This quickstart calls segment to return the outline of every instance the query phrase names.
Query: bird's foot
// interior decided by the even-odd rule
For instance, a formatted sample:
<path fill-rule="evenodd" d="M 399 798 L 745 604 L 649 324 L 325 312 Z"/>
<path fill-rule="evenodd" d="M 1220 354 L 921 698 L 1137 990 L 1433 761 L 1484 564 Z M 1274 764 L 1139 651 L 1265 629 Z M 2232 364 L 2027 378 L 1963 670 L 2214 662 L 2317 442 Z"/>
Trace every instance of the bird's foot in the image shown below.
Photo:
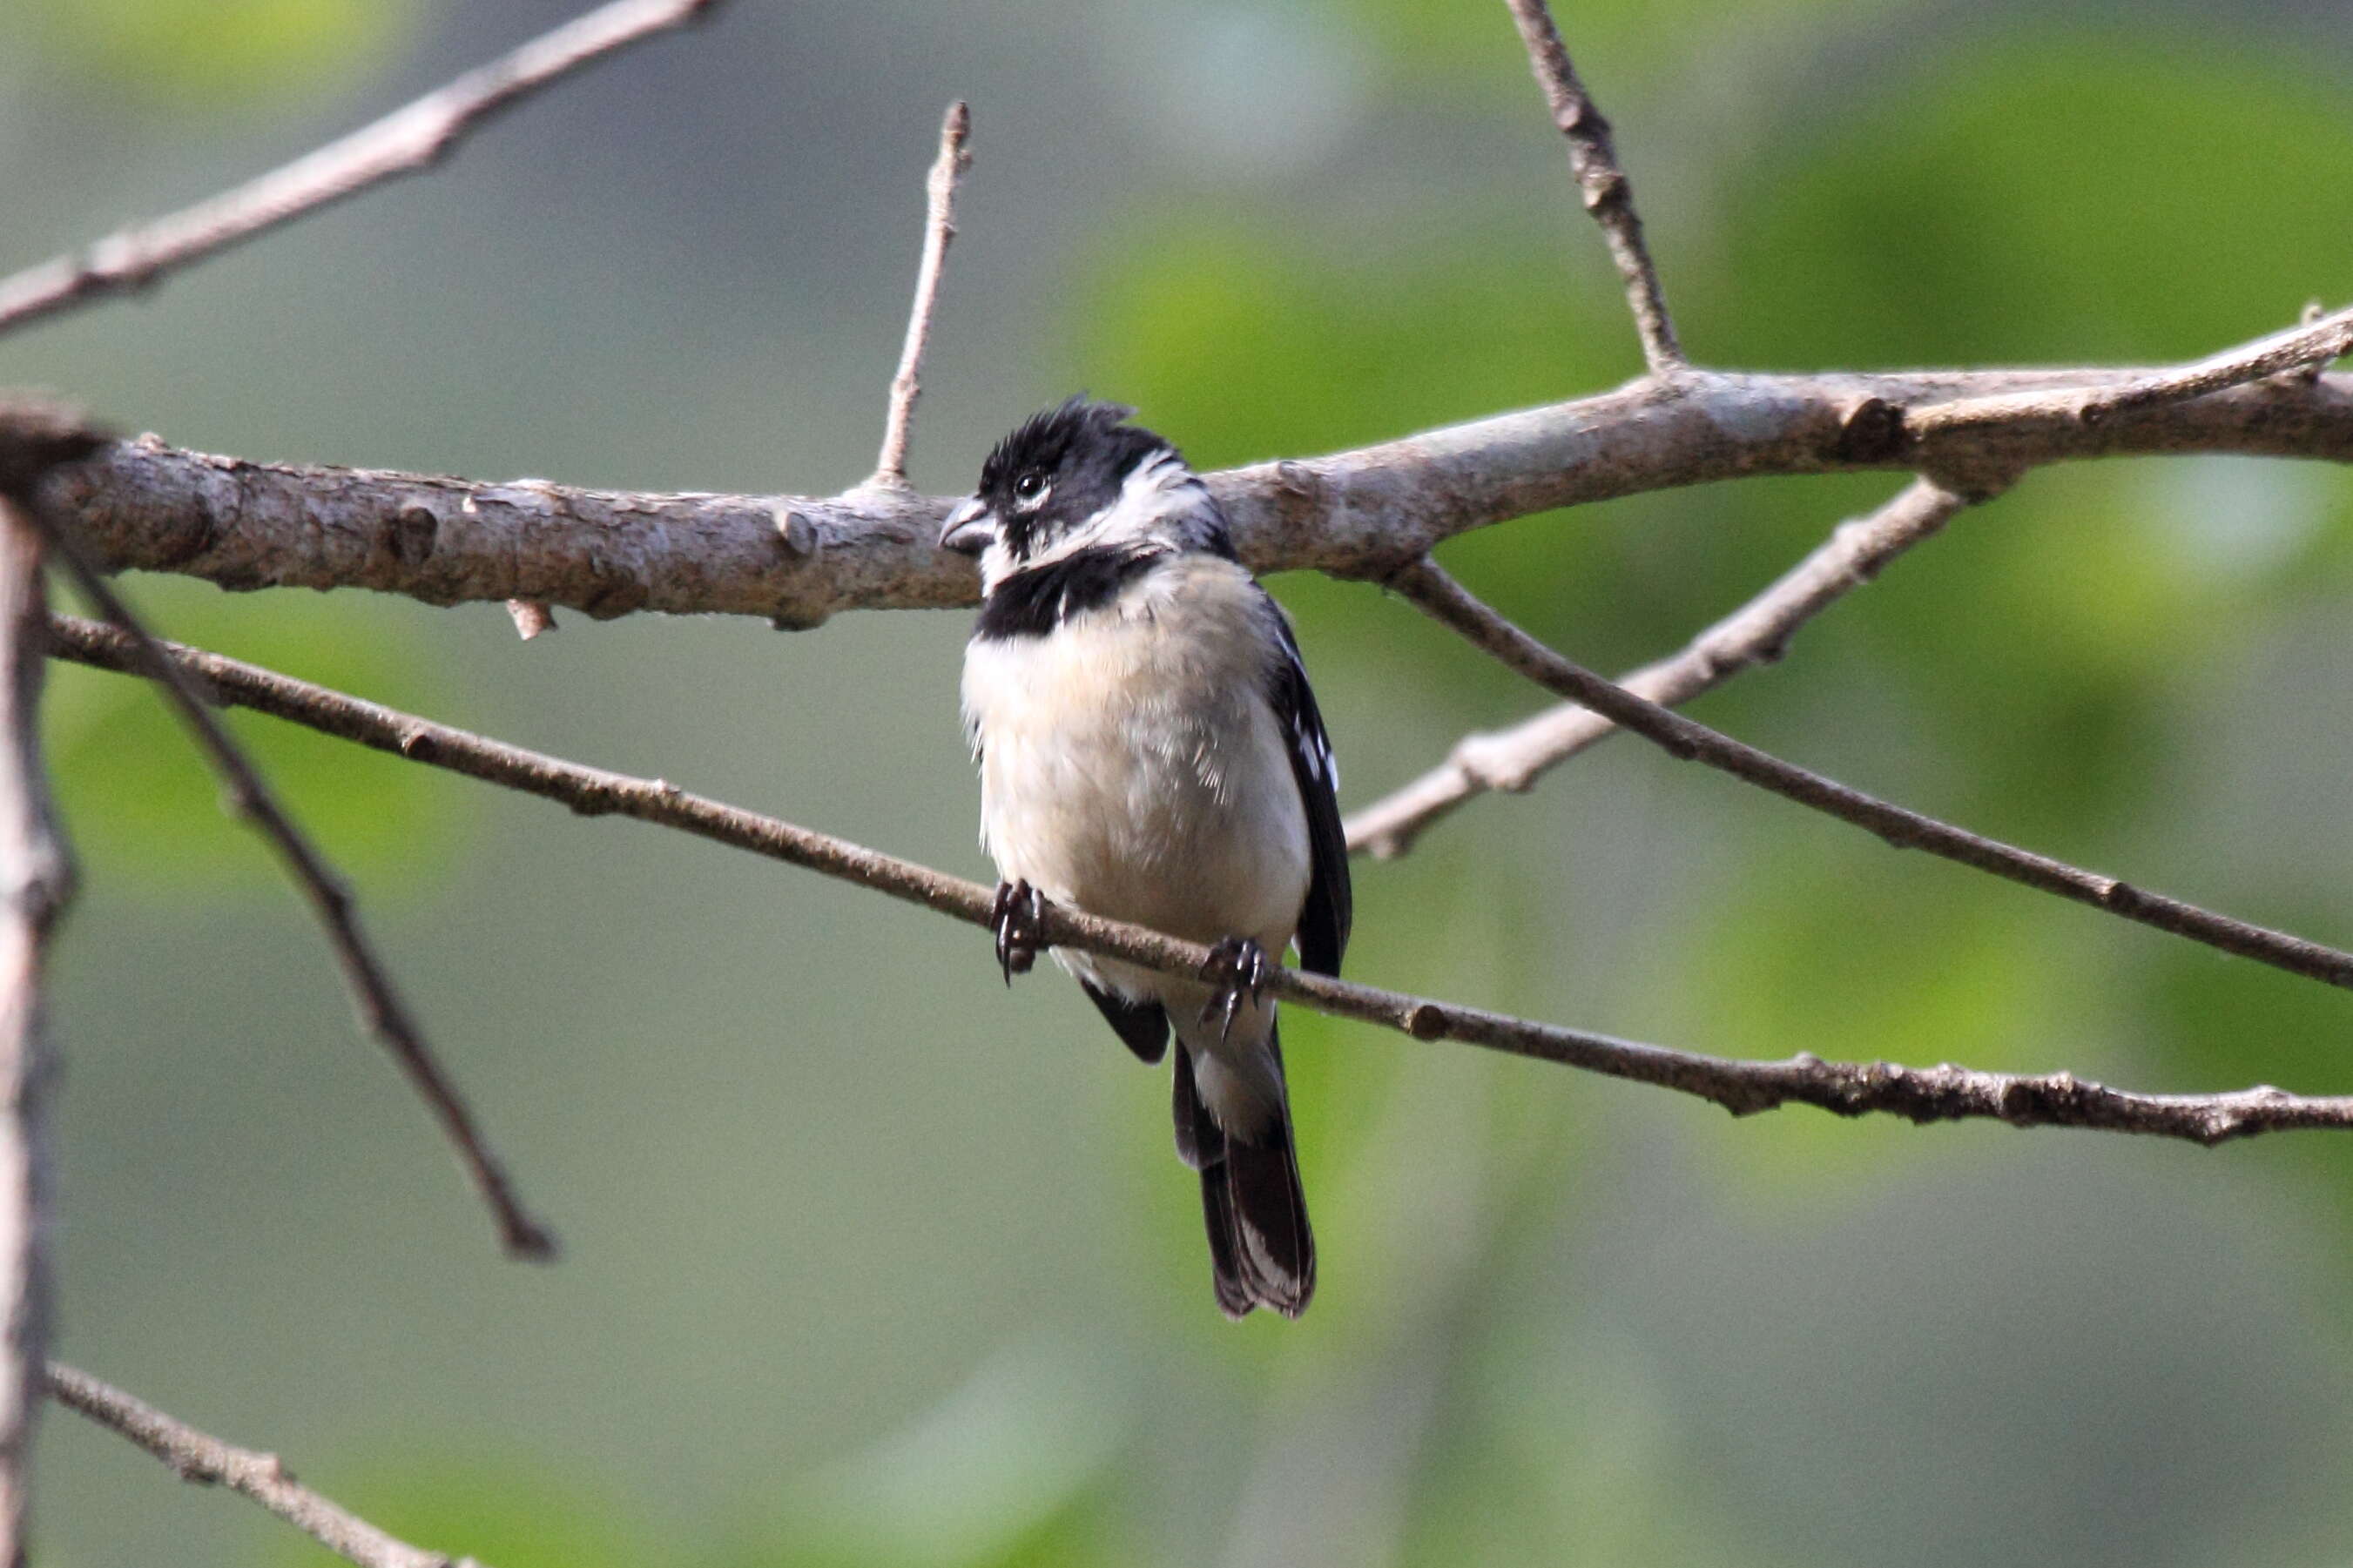
<path fill-rule="evenodd" d="M 1200 972 L 1201 977 L 1211 982 L 1215 989 L 1200 1015 L 1202 1024 L 1219 1023 L 1221 1043 L 1229 1037 L 1233 1024 L 1245 1001 L 1254 1005 L 1260 1000 L 1271 965 L 1263 946 L 1253 938 L 1230 936 L 1215 944 Z"/>
<path fill-rule="evenodd" d="M 1030 971 L 1042 946 L 1043 897 L 1025 879 L 998 884 L 990 921 L 996 937 L 997 954 L 1008 986 L 1014 975 Z"/>

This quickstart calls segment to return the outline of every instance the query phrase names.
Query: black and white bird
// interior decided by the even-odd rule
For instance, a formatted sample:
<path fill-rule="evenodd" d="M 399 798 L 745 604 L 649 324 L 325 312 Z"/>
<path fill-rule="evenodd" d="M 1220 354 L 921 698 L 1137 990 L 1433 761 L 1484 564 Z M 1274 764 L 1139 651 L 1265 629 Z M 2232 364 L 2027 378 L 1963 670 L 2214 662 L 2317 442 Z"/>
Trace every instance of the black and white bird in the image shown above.
<path fill-rule="evenodd" d="M 1076 398 L 1024 422 L 988 455 L 977 490 L 947 518 L 941 546 L 980 557 L 986 596 L 964 662 L 962 706 L 983 782 L 982 842 L 998 867 L 997 952 L 1008 979 L 1035 960 L 1039 897 L 1214 946 L 1213 964 L 1200 977 L 1168 975 L 1082 952 L 1054 952 L 1134 1055 L 1156 1064 L 1175 1033 L 1175 1140 L 1180 1158 L 1199 1175 L 1218 1305 L 1235 1319 L 1261 1305 L 1295 1318 L 1314 1290 L 1315 1251 L 1298 1172 L 1273 1002 L 1260 994 L 1268 965 L 1295 942 L 1303 968 L 1336 976 L 1351 925 L 1351 888 L 1330 746 L 1286 616 L 1237 559 L 1221 510 L 1171 443 L 1126 421 L 1133 410 Z"/>

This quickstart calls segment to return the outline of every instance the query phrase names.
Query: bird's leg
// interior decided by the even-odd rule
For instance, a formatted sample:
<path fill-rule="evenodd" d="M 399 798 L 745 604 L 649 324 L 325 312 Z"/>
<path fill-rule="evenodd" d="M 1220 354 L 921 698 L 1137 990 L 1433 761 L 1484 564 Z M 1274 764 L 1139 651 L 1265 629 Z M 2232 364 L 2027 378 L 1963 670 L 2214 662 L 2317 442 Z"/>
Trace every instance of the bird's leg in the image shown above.
<path fill-rule="evenodd" d="M 1008 986 L 1015 973 L 1027 973 L 1032 967 L 1042 944 L 1042 896 L 1024 879 L 998 884 L 990 921 L 996 936 L 997 953 Z"/>
<path fill-rule="evenodd" d="M 1211 982 L 1214 989 L 1200 1016 L 1202 1023 L 1219 1022 L 1221 1043 L 1229 1037 L 1233 1023 L 1245 1000 L 1254 1005 L 1260 1000 L 1271 964 L 1262 945 L 1251 937 L 1229 936 L 1216 943 L 1201 970 L 1201 977 Z"/>

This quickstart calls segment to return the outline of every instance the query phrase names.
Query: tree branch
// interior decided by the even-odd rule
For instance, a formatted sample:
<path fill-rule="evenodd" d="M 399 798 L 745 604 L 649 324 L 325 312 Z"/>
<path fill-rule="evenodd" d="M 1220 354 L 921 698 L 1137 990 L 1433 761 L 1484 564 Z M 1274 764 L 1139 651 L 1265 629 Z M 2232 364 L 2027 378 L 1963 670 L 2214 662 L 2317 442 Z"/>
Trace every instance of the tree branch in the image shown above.
<path fill-rule="evenodd" d="M 2184 402 L 2274 376 L 2295 375 L 2306 381 L 2353 348 L 2353 307 L 2335 313 L 2313 316 L 2301 325 L 2182 367 L 2141 373 L 2113 384 L 2039 389 L 1968 396 L 1912 410 L 1905 426 L 1916 440 L 1949 446 L 1956 436 L 2000 431 L 2026 433 L 2039 426 L 2094 426 L 2121 415 Z"/>
<path fill-rule="evenodd" d="M 1632 201 L 1630 184 L 1616 157 L 1609 124 L 1584 89 L 1545 0 L 1506 0 L 1529 57 L 1532 70 L 1545 91 L 1555 124 L 1569 143 L 1572 168 L 1585 207 L 1601 227 L 1620 276 L 1651 373 L 1661 375 L 1682 369 L 1685 363 Z"/>
<path fill-rule="evenodd" d="M 107 295 L 146 288 L 168 272 L 347 198 L 389 178 L 427 170 L 443 160 L 470 132 L 546 86 L 618 49 L 699 17 L 715 0 L 614 0 L 475 69 L 364 128 L 244 184 L 154 222 L 116 232 L 78 255 L 67 255 L 0 281 L 0 332 Z"/>
<path fill-rule="evenodd" d="M 1796 630 L 1852 590 L 1873 579 L 1894 557 L 1939 531 L 1957 512 L 1988 497 L 1962 494 L 1920 478 L 1873 514 L 1842 522 L 1824 542 L 1759 595 L 1697 636 L 1682 651 L 1619 678 L 1620 686 L 1664 707 L 1678 707 L 1747 669 L 1780 659 Z M 1500 732 L 1466 735 L 1439 767 L 1351 816 L 1345 826 L 1350 850 L 1389 859 L 1409 851 L 1421 832 L 1464 802 L 1488 791 L 1525 792 L 1542 773 L 1617 731 L 1616 723 L 1580 704 L 1566 702 Z"/>
<path fill-rule="evenodd" d="M 73 891 L 74 869 L 49 795 L 38 731 L 38 705 L 47 661 L 47 614 L 40 573 L 41 538 L 14 496 L 0 490 L 0 1313 L 5 1315 L 5 1360 L 0 1360 L 0 1563 L 22 1564 L 29 1505 L 33 1432 L 38 1409 L 47 1331 L 50 1284 L 47 1245 L 49 1195 L 45 1103 L 50 1061 L 44 984 L 48 940 Z"/>
<path fill-rule="evenodd" d="M 1684 760 L 1697 761 L 1798 803 L 1872 832 L 1896 848 L 1915 848 L 2290 973 L 2340 986 L 2353 987 L 2353 954 L 2281 931 L 2259 927 L 1983 837 L 1884 801 L 1773 757 L 1646 700 L 1573 663 L 1535 640 L 1467 592 L 1433 562 L 1423 560 L 1396 575 L 1391 584 L 1430 615 L 1537 684 L 1590 708 Z"/>
<path fill-rule="evenodd" d="M 364 587 L 438 604 L 534 598 L 604 618 L 636 612 L 754 614 L 807 627 L 843 609 L 943 607 L 976 603 L 978 577 L 970 560 L 935 548 L 949 500 L 866 489 L 830 498 L 636 494 L 343 468 L 277 465 L 184 452 L 142 437 L 52 477 L 44 498 L 70 510 L 108 568 L 179 572 L 232 589 Z M 1973 394 L 2126 384 L 2143 372 L 2080 370 L 1782 375 L 1684 373 L 1671 391 L 1646 380 L 1597 396 L 1495 416 L 1320 458 L 1269 462 L 1209 476 L 1245 561 L 1259 573 L 1302 569 L 1377 580 L 1457 533 L 1556 508 L 1737 477 L 1873 469 L 1928 470 L 1964 491 L 1989 489 L 2038 464 L 2121 455 L 2219 452 L 2353 461 L 2353 374 L 2251 384 L 2098 421 L 1989 426 L 1913 440 L 1903 410 Z"/>
<path fill-rule="evenodd" d="M 906 466 L 914 405 L 921 393 L 920 376 L 948 247 L 955 235 L 954 196 L 962 175 L 969 167 L 970 111 L 965 102 L 951 102 L 943 120 L 938 154 L 927 180 L 927 221 L 917 280 L 900 363 L 892 384 L 886 429 L 870 486 L 902 491 L 908 488 Z"/>
<path fill-rule="evenodd" d="M 238 1447 L 190 1426 L 88 1373 L 57 1362 L 47 1368 L 47 1390 L 55 1400 L 134 1444 L 194 1485 L 226 1485 L 306 1533 L 331 1551 L 363 1568 L 481 1568 L 470 1558 L 454 1559 L 403 1542 L 298 1482 L 277 1455 Z"/>
<path fill-rule="evenodd" d="M 1886 1111 L 1918 1122 L 1985 1118 L 2021 1126 L 2070 1126 L 2181 1139 L 2204 1144 L 2295 1128 L 2353 1131 L 2353 1097 L 2306 1098 L 2265 1086 L 2222 1095 L 2162 1096 L 2116 1090 L 2062 1073 L 2031 1078 L 1957 1068 L 1826 1062 L 1807 1054 L 1781 1062 L 1742 1060 L 1674 1050 L 1278 968 L 1269 990 L 1316 1011 L 1388 1027 L 1422 1040 L 1448 1039 L 1692 1094 L 1741 1116 L 1800 1102 L 1848 1116 Z M 992 914 L 994 889 L 824 834 L 687 793 L 671 784 L 584 766 L 461 731 L 203 650 L 166 644 L 171 658 L 202 681 L 214 700 L 285 719 L 372 748 L 562 803 L 583 815 L 623 814 L 858 884 L 986 929 Z M 1170 973 L 1198 973 L 1211 955 L 1206 947 L 1050 903 L 1043 913 L 1046 944 L 1088 950 Z M 54 647 L 60 657 L 118 672 L 136 672 L 139 651 L 117 630 L 96 622 L 53 616 Z M 988 961 L 976 944 L 976 971 Z"/>
<path fill-rule="evenodd" d="M 278 854 L 322 923 L 364 1028 L 385 1046 L 438 1121 L 498 1224 L 503 1247 L 512 1257 L 552 1260 L 556 1251 L 554 1234 L 525 1211 L 498 1158 L 488 1145 L 453 1082 L 433 1055 L 362 929 L 350 889 L 293 822 L 259 772 L 211 713 L 207 696 L 181 664 L 170 658 L 98 571 L 71 530 L 34 509 L 28 514 L 79 589 L 122 635 L 133 671 L 152 678 L 184 718 L 207 761 L 223 782 L 229 809 L 254 826 Z"/>

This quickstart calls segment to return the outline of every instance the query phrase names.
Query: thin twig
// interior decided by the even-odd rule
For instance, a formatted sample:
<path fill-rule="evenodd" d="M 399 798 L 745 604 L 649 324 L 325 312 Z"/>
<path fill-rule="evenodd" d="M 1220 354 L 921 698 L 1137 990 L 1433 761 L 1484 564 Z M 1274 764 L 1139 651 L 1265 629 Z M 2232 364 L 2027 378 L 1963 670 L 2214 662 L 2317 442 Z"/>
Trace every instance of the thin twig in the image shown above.
<path fill-rule="evenodd" d="M 167 1466 L 185 1481 L 199 1485 L 221 1485 L 240 1493 L 348 1561 L 366 1568 L 480 1568 L 472 1558 L 455 1559 L 404 1542 L 298 1482 L 277 1455 L 239 1447 L 196 1429 L 79 1369 L 54 1361 L 47 1366 L 47 1392 L 58 1402 L 121 1436 Z"/>
<path fill-rule="evenodd" d="M 2306 380 L 2353 350 L 2353 306 L 2330 314 L 2311 315 L 2297 326 L 2184 366 L 2141 374 L 2121 382 L 2095 387 L 2053 388 L 1966 398 L 1915 409 L 1905 416 L 1906 430 L 1924 443 L 1948 438 L 1957 433 L 2061 421 L 2092 426 L 2121 414 L 2179 403 L 2267 378 L 2293 374 Z"/>
<path fill-rule="evenodd" d="M 114 591 L 71 532 L 36 510 L 48 545 L 84 595 L 127 639 L 135 672 L 153 678 L 184 717 L 224 787 L 227 804 L 274 847 L 322 923 L 364 1028 L 386 1047 L 441 1125 L 477 1189 L 491 1210 L 508 1254 L 534 1260 L 553 1260 L 557 1244 L 552 1232 L 525 1210 L 501 1163 L 480 1131 L 456 1086 L 434 1056 L 360 926 L 355 901 L 346 883 L 298 828 L 253 764 L 210 711 L 208 697 L 182 664 L 173 659 Z"/>
<path fill-rule="evenodd" d="M 1620 677 L 1619 685 L 1662 706 L 1678 707 L 1751 668 L 1780 658 L 1795 631 L 1853 589 L 1873 579 L 1898 554 L 1936 533 L 1957 512 L 1986 496 L 1963 494 L 1920 478 L 1872 515 L 1844 521 L 1817 548 L 1763 592 L 1695 637 L 1682 651 Z M 1350 850 L 1388 859 L 1406 853 L 1422 832 L 1465 802 L 1487 791 L 1525 792 L 1542 774 L 1618 730 L 1615 723 L 1579 703 L 1564 703 L 1500 732 L 1468 734 L 1436 769 L 1351 816 L 1345 826 Z"/>
<path fill-rule="evenodd" d="M 1807 1054 L 1781 1062 L 1725 1058 L 1645 1045 L 1282 968 L 1270 980 L 1270 990 L 1319 1012 L 1378 1025 L 1423 1040 L 1451 1039 L 1698 1096 L 1740 1116 L 1799 1102 L 1849 1116 L 1887 1111 L 1919 1122 L 1984 1118 L 2022 1126 L 2071 1126 L 2175 1138 L 2205 1144 L 2293 1128 L 2353 1131 L 2353 1097 L 2306 1098 L 2264 1086 L 2217 1096 L 2158 1096 L 2118 1091 L 2062 1073 L 2028 1078 L 1959 1068 L 1826 1062 Z M 222 704 L 245 707 L 379 750 L 564 804 L 581 815 L 621 814 L 850 881 L 985 929 L 991 920 L 994 889 L 832 837 L 688 793 L 668 783 L 594 769 L 464 731 L 216 654 L 168 644 L 169 655 Z M 1211 953 L 1198 944 L 1051 904 L 1045 909 L 1045 942 L 1099 952 L 1170 973 L 1197 973 Z M 58 655 L 98 668 L 137 674 L 141 653 L 118 629 L 83 619 L 51 617 Z M 976 973 L 987 955 L 976 945 Z"/>
<path fill-rule="evenodd" d="M 921 392 L 920 379 L 948 247 L 955 237 L 955 198 L 959 181 L 972 162 L 967 148 L 971 124 L 968 106 L 962 100 L 949 104 L 943 119 L 937 156 L 928 176 L 926 230 L 902 356 L 891 386 L 885 432 L 870 487 L 904 490 L 908 486 L 906 468 L 914 407 Z"/>
<path fill-rule="evenodd" d="M 2300 324 L 2309 328 L 2323 321 L 2330 315 L 2324 303 L 2316 298 L 2307 301 L 2300 318 Z M 2309 384 L 2327 370 L 2329 362 L 2316 360 L 2289 373 L 2296 379 Z"/>
<path fill-rule="evenodd" d="M 1391 584 L 1428 613 L 1529 679 L 1599 712 L 1684 760 L 1696 761 L 1875 834 L 1894 847 L 1917 849 L 2306 978 L 2353 988 L 2353 954 L 2284 932 L 2251 924 L 1980 836 L 1865 794 L 1768 754 L 1659 706 L 1561 657 L 1524 632 L 1466 591 L 1434 563 L 1424 560 L 1397 574 Z"/>
<path fill-rule="evenodd" d="M 73 867 L 52 806 L 39 739 L 38 707 L 47 655 L 47 611 L 40 572 L 41 537 L 15 498 L 0 493 L 0 1323 L 5 1325 L 5 1362 L 0 1362 L 0 1563 L 22 1563 L 29 1509 L 33 1432 L 39 1407 L 50 1295 L 47 1243 L 49 1189 L 45 1109 L 51 1055 L 47 1037 L 45 969 L 49 937 L 73 890 Z"/>
<path fill-rule="evenodd" d="M 1624 287 L 1650 369 L 1654 374 L 1668 374 L 1686 364 L 1632 201 L 1630 184 L 1615 154 L 1610 127 L 1580 82 L 1545 0 L 1506 0 L 1528 54 L 1532 70 L 1545 92 L 1555 124 L 1569 143 L 1572 169 L 1587 210 L 1601 226 Z"/>
<path fill-rule="evenodd" d="M 67 255 L 0 281 L 0 331 L 111 293 L 148 287 L 167 272 L 349 197 L 384 180 L 431 168 L 481 123 L 559 79 L 622 47 L 695 19 L 716 0 L 613 0 L 455 79 L 371 124 L 230 191 L 148 224 L 121 230 L 76 255 Z"/>

